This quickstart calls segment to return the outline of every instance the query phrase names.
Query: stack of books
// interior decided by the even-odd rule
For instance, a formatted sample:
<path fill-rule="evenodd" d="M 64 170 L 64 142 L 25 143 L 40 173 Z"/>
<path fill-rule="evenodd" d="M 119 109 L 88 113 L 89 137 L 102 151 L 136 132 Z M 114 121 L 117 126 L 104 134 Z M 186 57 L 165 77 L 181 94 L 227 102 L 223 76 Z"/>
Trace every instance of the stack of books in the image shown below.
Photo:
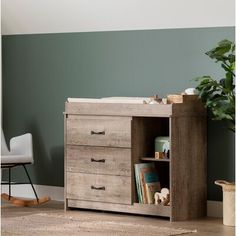
<path fill-rule="evenodd" d="M 135 175 L 136 183 L 138 198 L 139 203 L 148 204 L 154 204 L 154 196 L 155 192 L 160 192 L 160 182 L 158 176 L 158 174 L 154 163 L 138 163 L 140 164 L 135 164 Z"/>

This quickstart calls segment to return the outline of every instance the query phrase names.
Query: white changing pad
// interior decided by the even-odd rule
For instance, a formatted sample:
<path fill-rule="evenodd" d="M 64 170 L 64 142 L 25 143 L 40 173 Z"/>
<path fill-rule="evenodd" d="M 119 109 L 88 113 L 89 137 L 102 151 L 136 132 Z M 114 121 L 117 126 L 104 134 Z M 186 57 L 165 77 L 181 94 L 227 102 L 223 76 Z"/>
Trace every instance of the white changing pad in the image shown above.
<path fill-rule="evenodd" d="M 105 97 L 103 98 L 98 99 L 90 98 L 68 98 L 67 101 L 70 102 L 76 102 L 93 103 L 126 103 L 139 104 L 143 104 L 151 100 L 149 99 L 151 98 L 143 97 Z"/>

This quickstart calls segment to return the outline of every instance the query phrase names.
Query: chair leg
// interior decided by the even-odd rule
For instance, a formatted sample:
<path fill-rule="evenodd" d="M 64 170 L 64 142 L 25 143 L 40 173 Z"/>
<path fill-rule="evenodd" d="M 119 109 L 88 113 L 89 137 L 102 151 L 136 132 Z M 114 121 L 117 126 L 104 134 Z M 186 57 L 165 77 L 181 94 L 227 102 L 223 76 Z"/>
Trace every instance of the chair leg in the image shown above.
<path fill-rule="evenodd" d="M 24 164 L 23 165 L 24 169 L 29 180 L 32 188 L 36 197 L 37 201 L 38 203 L 39 201 L 39 199 L 36 192 L 31 180 L 27 170 Z"/>
<path fill-rule="evenodd" d="M 10 201 L 11 195 L 11 167 L 9 167 L 8 172 L 9 176 L 8 180 L 9 186 L 9 194 L 8 198 Z"/>

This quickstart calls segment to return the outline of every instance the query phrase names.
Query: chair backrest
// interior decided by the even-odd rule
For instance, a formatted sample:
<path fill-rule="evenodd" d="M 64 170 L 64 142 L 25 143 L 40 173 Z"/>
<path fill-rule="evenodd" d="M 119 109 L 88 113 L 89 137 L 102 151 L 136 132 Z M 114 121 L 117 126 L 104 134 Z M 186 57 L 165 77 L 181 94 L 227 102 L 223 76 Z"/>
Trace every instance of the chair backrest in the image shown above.
<path fill-rule="evenodd" d="M 6 143 L 5 137 L 2 128 L 1 130 L 1 155 L 6 155 L 10 154 L 8 147 Z"/>
<path fill-rule="evenodd" d="M 31 133 L 27 133 L 16 137 L 11 138 L 10 143 L 10 153 L 14 155 L 25 155 L 33 158 L 33 148 L 32 137 Z"/>

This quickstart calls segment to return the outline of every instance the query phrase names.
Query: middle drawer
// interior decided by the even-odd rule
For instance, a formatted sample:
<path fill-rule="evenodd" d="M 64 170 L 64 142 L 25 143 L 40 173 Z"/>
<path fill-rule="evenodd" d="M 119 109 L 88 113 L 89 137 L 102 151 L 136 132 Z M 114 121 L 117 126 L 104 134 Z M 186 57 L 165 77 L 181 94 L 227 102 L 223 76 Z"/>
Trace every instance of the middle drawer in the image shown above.
<path fill-rule="evenodd" d="M 114 175 L 131 176 L 131 149 L 123 148 L 98 147 L 96 147 L 67 145 L 66 154 L 66 159 L 67 171 L 76 172 L 90 173 L 97 174 L 107 174 Z"/>

